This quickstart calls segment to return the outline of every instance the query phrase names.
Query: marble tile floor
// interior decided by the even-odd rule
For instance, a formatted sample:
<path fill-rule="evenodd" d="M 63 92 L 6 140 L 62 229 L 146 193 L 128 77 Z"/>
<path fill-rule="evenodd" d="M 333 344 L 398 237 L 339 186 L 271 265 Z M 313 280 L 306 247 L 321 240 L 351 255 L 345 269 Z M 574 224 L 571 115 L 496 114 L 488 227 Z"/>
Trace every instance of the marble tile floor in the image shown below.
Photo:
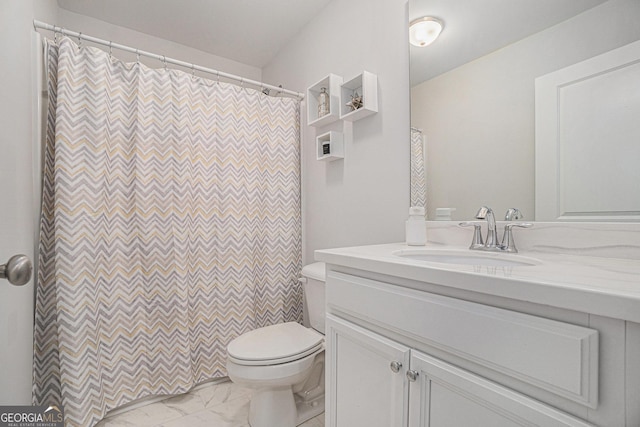
<path fill-rule="evenodd" d="M 249 427 L 248 418 L 250 390 L 227 381 L 220 383 L 200 386 L 186 394 L 168 398 L 161 401 L 134 408 L 106 418 L 99 422 L 95 427 Z M 300 425 L 300 427 L 324 427 L 324 413 Z"/>

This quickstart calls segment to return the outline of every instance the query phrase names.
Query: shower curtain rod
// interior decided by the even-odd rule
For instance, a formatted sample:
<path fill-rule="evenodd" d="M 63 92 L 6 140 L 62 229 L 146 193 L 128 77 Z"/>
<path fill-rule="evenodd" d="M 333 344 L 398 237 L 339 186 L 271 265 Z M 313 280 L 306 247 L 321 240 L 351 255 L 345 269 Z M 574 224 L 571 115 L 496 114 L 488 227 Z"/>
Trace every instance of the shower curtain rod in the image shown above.
<path fill-rule="evenodd" d="M 86 35 L 81 32 L 70 31 L 63 28 L 36 20 L 32 22 L 36 31 L 38 28 L 73 37 L 90 42 L 113 48 L 158 60 L 165 64 L 169 63 L 189 69 L 193 72 L 198 71 L 237 81 L 243 84 L 250 84 L 265 89 L 275 90 L 277 92 L 294 96 L 301 100 L 304 99 L 304 94 L 261 82 L 216 70 L 200 66 L 190 63 L 134 48 L 102 39 Z"/>

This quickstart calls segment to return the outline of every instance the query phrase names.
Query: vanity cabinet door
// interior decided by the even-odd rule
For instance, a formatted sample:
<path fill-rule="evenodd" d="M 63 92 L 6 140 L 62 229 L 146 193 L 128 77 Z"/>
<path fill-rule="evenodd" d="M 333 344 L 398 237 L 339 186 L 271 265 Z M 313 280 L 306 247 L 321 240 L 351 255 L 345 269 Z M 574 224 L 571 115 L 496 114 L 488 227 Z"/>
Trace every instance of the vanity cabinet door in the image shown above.
<path fill-rule="evenodd" d="M 423 353 L 412 350 L 410 365 L 411 373 L 416 379 L 410 383 L 409 402 L 409 427 L 457 427 L 464 426 L 485 427 L 546 426 L 561 427 L 559 426 L 584 427 L 592 425 L 533 399 Z"/>
<path fill-rule="evenodd" d="M 326 371 L 328 388 L 326 405 L 327 425 L 331 427 L 399 427 L 407 425 L 408 382 L 406 378 L 410 349 L 405 346 L 331 315 L 327 315 L 325 339 L 327 346 Z"/>

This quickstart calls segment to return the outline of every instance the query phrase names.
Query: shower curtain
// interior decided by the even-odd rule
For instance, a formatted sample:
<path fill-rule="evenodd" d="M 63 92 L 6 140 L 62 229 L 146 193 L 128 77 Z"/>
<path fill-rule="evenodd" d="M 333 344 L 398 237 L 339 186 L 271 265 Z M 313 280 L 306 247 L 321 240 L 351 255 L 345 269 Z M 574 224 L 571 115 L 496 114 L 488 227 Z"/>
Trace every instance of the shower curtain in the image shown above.
<path fill-rule="evenodd" d="M 411 173 L 410 200 L 411 206 L 417 206 L 426 208 L 426 177 L 424 151 L 424 139 L 422 131 L 411 127 L 411 160 L 410 165 Z"/>
<path fill-rule="evenodd" d="M 145 396 L 183 393 L 203 380 L 225 376 L 226 345 L 244 331 L 279 322 L 302 320 L 301 290 L 297 280 L 301 266 L 299 100 L 266 96 L 259 91 L 204 79 L 177 70 L 151 69 L 139 63 L 125 63 L 94 47 L 80 47 L 66 37 L 58 43 L 46 42 L 49 97 L 35 327 L 34 404 L 63 404 L 67 426 L 91 427 L 111 409 Z"/>

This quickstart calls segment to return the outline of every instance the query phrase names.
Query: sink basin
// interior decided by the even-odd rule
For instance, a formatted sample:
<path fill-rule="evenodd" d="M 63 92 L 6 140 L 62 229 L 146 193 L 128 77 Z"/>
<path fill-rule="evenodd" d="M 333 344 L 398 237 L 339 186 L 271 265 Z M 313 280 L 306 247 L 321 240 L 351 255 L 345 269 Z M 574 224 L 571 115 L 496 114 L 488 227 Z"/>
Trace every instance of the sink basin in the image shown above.
<path fill-rule="evenodd" d="M 512 267 L 533 266 L 540 263 L 536 260 L 518 255 L 484 252 L 461 251 L 453 250 L 423 249 L 412 249 L 406 250 L 393 251 L 393 255 L 409 259 L 420 261 L 449 264 L 466 265 L 497 267 Z"/>

